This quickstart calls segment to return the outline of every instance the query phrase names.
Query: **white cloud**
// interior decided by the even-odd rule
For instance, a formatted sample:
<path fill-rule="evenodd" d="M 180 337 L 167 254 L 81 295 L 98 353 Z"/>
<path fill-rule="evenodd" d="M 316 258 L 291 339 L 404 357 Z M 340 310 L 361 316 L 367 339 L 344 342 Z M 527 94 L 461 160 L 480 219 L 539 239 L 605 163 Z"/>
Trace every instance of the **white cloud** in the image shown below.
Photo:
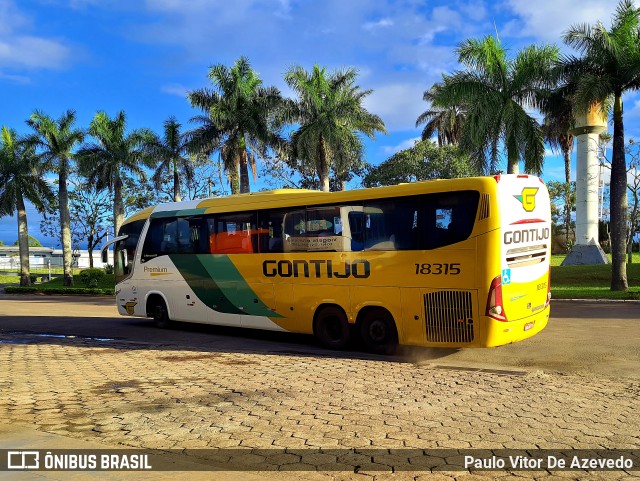
<path fill-rule="evenodd" d="M 186 98 L 188 92 L 194 89 L 190 89 L 180 84 L 170 84 L 161 87 L 161 91 L 165 93 L 183 98 Z"/>
<path fill-rule="evenodd" d="M 474 1 L 467 4 L 461 3 L 459 6 L 460 11 L 467 18 L 477 22 L 486 18 L 486 7 L 482 1 Z"/>
<path fill-rule="evenodd" d="M 426 105 L 422 100 L 423 93 L 425 89 L 424 85 L 420 84 L 389 84 L 376 87 L 371 95 L 365 99 L 364 104 L 368 111 L 381 117 L 385 123 L 387 130 L 405 130 L 414 128 L 417 117 L 426 109 Z"/>
<path fill-rule="evenodd" d="M 506 0 L 507 7 L 520 18 L 511 22 L 507 29 L 509 34 L 515 36 L 531 36 L 548 42 L 559 43 L 564 32 L 572 25 L 584 23 L 591 24 L 601 21 L 607 26 L 618 0 L 539 0 L 535 1 L 527 0 Z"/>
<path fill-rule="evenodd" d="M 29 19 L 20 13 L 15 6 L 13 0 L 0 0 L 0 37 L 12 34 L 14 30 L 26 28 L 30 25 Z"/>
<path fill-rule="evenodd" d="M 370 31 L 381 29 L 385 29 L 384 28 L 393 26 L 394 24 L 393 20 L 389 18 L 384 18 L 380 20 L 375 22 L 368 22 L 363 25 L 363 29 Z"/>
<path fill-rule="evenodd" d="M 2 79 L 18 84 L 27 84 L 31 83 L 31 79 L 28 77 L 22 75 L 18 75 L 6 74 L 2 72 L 0 72 L 0 79 Z"/>
<path fill-rule="evenodd" d="M 421 137 L 414 137 L 407 139 L 394 146 L 385 145 L 380 148 L 384 154 L 391 155 L 400 151 L 408 149 L 413 147 L 416 142 L 420 141 Z"/>
<path fill-rule="evenodd" d="M 24 31 L 31 27 L 31 20 L 18 11 L 13 0 L 0 0 L 0 68 L 9 68 L 32 69 L 42 68 L 55 69 L 64 67 L 70 59 L 70 48 L 59 41 L 38 36 L 25 34 Z M 2 78 L 13 77 L 3 73 Z"/>
<path fill-rule="evenodd" d="M 29 68 L 52 68 L 54 69 L 63 67 L 69 59 L 69 49 L 55 41 L 39 37 L 25 36 L 13 36 L 11 38 L 0 40 L 0 66 L 7 66 Z"/>

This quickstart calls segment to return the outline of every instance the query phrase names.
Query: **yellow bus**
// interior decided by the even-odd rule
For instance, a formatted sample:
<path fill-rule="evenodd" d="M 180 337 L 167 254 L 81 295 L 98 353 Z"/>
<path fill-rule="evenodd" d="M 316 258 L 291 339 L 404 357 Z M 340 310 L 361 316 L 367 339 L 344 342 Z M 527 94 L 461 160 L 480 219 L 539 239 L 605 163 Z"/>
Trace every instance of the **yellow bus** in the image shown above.
<path fill-rule="evenodd" d="M 357 337 L 370 352 L 392 353 L 398 344 L 436 347 L 490 347 L 514 342 L 533 336 L 545 327 L 549 319 L 551 223 L 549 193 L 540 178 L 526 175 L 501 175 L 497 176 L 428 181 L 393 186 L 329 193 L 306 190 L 279 190 L 159 205 L 142 211 L 125 220 L 116 238 L 103 247 L 103 258 L 110 244 L 114 244 L 117 307 L 122 315 L 152 317 L 159 326 L 180 321 L 314 334 L 327 347 L 341 349 Z"/>

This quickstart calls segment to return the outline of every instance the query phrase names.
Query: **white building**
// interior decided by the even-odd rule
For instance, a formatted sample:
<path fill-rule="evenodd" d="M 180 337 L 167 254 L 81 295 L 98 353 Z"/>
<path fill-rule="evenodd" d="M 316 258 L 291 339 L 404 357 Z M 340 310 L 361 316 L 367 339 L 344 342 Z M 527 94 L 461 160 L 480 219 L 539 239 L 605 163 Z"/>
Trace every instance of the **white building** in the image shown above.
<path fill-rule="evenodd" d="M 44 247 L 29 247 L 29 264 L 31 269 L 54 268 L 61 268 L 63 264 L 63 253 L 61 249 L 55 249 Z M 0 270 L 7 271 L 17 271 L 20 267 L 19 250 L 18 246 L 0 246 Z M 87 268 L 90 266 L 89 255 L 89 251 L 85 250 L 73 250 L 73 267 L 78 268 Z M 101 260 L 99 250 L 93 250 L 93 262 L 94 268 L 102 268 L 104 265 Z M 113 265 L 113 252 L 109 250 L 109 264 Z"/>

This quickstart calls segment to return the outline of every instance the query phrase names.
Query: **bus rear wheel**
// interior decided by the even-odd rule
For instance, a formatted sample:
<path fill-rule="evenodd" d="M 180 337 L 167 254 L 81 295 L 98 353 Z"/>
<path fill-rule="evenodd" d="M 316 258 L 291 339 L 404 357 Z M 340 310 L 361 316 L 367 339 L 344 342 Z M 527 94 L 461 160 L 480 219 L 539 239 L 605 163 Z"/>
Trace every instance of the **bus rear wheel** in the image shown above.
<path fill-rule="evenodd" d="M 389 355 L 395 353 L 398 346 L 398 335 L 393 317 L 385 310 L 381 309 L 374 309 L 365 313 L 360 323 L 360 335 L 367 351 L 378 354 Z"/>
<path fill-rule="evenodd" d="M 165 303 L 163 299 L 158 299 L 153 306 L 152 313 L 155 325 L 160 328 L 166 328 L 169 326 L 170 322 L 168 311 Z"/>
<path fill-rule="evenodd" d="M 334 306 L 326 306 L 318 313 L 314 322 L 314 334 L 321 344 L 327 348 L 340 350 L 346 348 L 350 337 L 350 327 L 346 315 L 342 309 Z"/>

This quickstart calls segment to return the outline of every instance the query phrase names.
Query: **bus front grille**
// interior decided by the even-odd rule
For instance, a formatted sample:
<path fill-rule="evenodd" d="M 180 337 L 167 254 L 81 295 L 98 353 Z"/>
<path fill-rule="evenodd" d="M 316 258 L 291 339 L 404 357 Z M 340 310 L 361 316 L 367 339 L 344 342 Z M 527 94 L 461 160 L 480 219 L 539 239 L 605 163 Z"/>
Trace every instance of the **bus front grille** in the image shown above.
<path fill-rule="evenodd" d="M 472 295 L 470 291 L 442 290 L 424 294 L 424 300 L 426 331 L 427 342 L 466 343 L 472 342 L 474 338 Z"/>

